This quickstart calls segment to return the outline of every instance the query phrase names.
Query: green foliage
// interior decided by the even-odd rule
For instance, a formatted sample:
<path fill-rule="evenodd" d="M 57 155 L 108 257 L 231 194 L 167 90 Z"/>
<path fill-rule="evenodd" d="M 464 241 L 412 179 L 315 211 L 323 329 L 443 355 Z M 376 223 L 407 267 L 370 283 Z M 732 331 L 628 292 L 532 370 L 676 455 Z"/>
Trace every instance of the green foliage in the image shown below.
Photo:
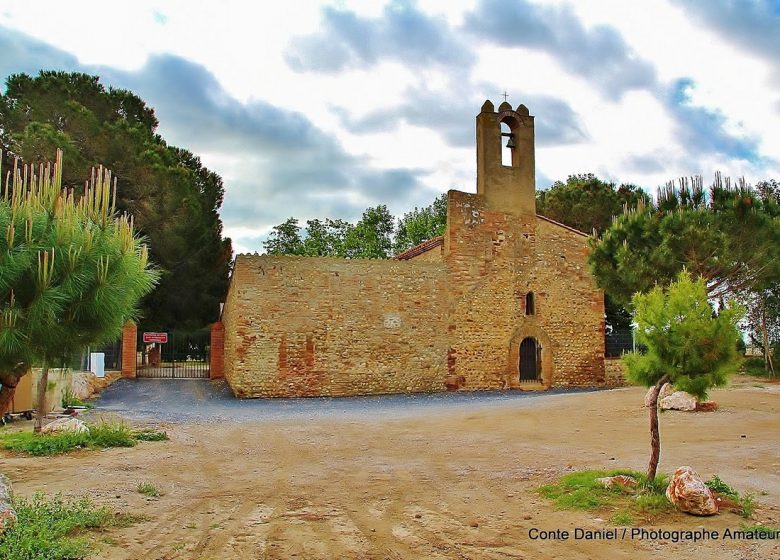
<path fill-rule="evenodd" d="M 29 368 L 34 363 L 66 363 L 84 348 L 113 340 L 118 337 L 125 322 L 136 316 L 137 302 L 154 287 L 158 275 L 149 267 L 146 248 L 135 235 L 131 219 L 115 212 L 112 200 L 112 176 L 102 169 L 92 175 L 82 196 L 76 197 L 72 191 L 61 188 L 62 174 L 61 152 L 53 166 L 26 169 L 14 168 L 10 184 L 6 183 L 0 198 L 0 379 L 14 370 Z"/>
<path fill-rule="evenodd" d="M 739 500 L 739 493 L 734 489 L 723 481 L 718 475 L 713 475 L 711 479 L 704 484 L 711 490 L 734 500 Z"/>
<path fill-rule="evenodd" d="M 763 358 L 753 357 L 745 357 L 742 363 L 742 372 L 748 375 L 760 377 L 765 377 L 771 374 L 765 369 L 764 360 Z"/>
<path fill-rule="evenodd" d="M 131 428 L 124 424 L 118 423 L 101 422 L 89 425 L 89 439 L 91 447 L 105 448 L 112 447 L 131 447 L 135 446 L 137 442 L 133 435 Z"/>
<path fill-rule="evenodd" d="M 735 346 L 739 335 L 736 326 L 742 312 L 739 307 L 732 306 L 721 308 L 716 316 L 707 298 L 707 291 L 703 280 L 693 280 L 687 272 L 681 272 L 678 277 L 666 290 L 657 286 L 645 294 L 637 293 L 633 299 L 636 343 L 647 351 L 628 353 L 623 358 L 631 382 L 653 387 L 664 375 L 670 375 L 670 381 L 677 389 L 691 393 L 700 399 L 705 399 L 709 388 L 724 385 L 729 374 L 737 368 L 739 357 Z"/>
<path fill-rule="evenodd" d="M 738 491 L 726 483 L 717 475 L 713 475 L 711 479 L 704 484 L 711 490 L 729 498 L 740 505 L 740 509 L 739 514 L 743 517 L 748 519 L 751 518 L 757 506 L 755 498 L 752 494 L 748 494 L 740 495 Z"/>
<path fill-rule="evenodd" d="M 392 256 L 392 237 L 394 229 L 394 219 L 385 205 L 381 205 L 374 208 L 368 208 L 355 226 L 347 232 L 344 242 L 344 253 L 347 258 L 374 259 L 384 259 Z"/>
<path fill-rule="evenodd" d="M 300 229 L 297 219 L 291 217 L 281 224 L 273 227 L 272 232 L 263 244 L 267 254 L 272 255 L 300 255 L 304 254 L 303 242 L 301 238 Z"/>
<path fill-rule="evenodd" d="M 752 518 L 753 515 L 757 506 L 755 498 L 752 494 L 746 494 L 741 497 L 739 502 L 741 507 L 740 514 L 744 518 L 748 519 Z"/>
<path fill-rule="evenodd" d="M 133 447 L 140 441 L 163 441 L 168 439 L 167 433 L 153 430 L 139 430 L 135 431 L 123 424 L 103 422 L 89 425 L 89 433 L 76 433 L 64 432 L 52 434 L 39 434 L 28 432 L 17 432 L 0 434 L 0 448 L 6 449 L 13 452 L 37 456 L 49 456 L 67 453 L 77 449 L 95 449 L 117 447 Z"/>
<path fill-rule="evenodd" d="M 447 219 L 447 194 L 443 193 L 430 205 L 420 209 L 416 208 L 411 212 L 404 214 L 403 218 L 399 220 L 393 245 L 394 253 L 398 254 L 414 246 L 443 234 Z"/>
<path fill-rule="evenodd" d="M 221 177 L 202 166 L 198 157 L 185 150 L 170 146 L 156 133 L 158 123 L 153 110 L 130 91 L 102 87 L 97 77 L 84 74 L 43 71 L 36 78 L 20 73 L 7 78 L 5 94 L 0 95 L 0 144 L 6 152 L 5 166 L 12 164 L 14 154 L 29 162 L 52 160 L 58 147 L 63 149 L 69 166 L 63 177 L 63 184 L 81 190 L 84 178 L 90 176 L 90 169 L 101 164 L 114 170 L 117 178 L 117 209 L 132 214 L 140 231 L 151 240 L 151 257 L 162 273 L 159 287 L 142 301 L 142 329 L 174 325 L 186 328 L 199 328 L 215 320 L 226 289 L 231 253 L 230 240 L 222 240 L 222 226 L 218 212 L 224 193 Z"/>
<path fill-rule="evenodd" d="M 263 244 L 267 254 L 282 255 L 335 256 L 356 259 L 383 259 L 391 256 L 394 222 L 385 205 L 367 209 L 356 225 L 340 220 L 308 220 L 306 232 L 302 235 L 297 219 L 291 218 L 274 228 L 268 239 Z"/>
<path fill-rule="evenodd" d="M 608 471 L 602 470 L 577 471 L 563 476 L 554 483 L 540 487 L 538 491 L 541 495 L 551 500 L 558 509 L 593 511 L 608 509 L 617 510 L 610 519 L 617 525 L 631 525 L 637 517 L 651 519 L 672 509 L 664 493 L 667 480 L 665 476 L 658 477 L 653 481 L 649 481 L 644 474 L 629 470 L 617 469 Z M 606 489 L 596 479 L 618 475 L 631 476 L 639 482 L 635 488 L 616 486 Z"/>
<path fill-rule="evenodd" d="M 90 409 L 95 407 L 92 403 L 88 403 L 76 397 L 73 392 L 68 385 L 64 390 L 62 394 L 62 408 L 77 407 L 84 407 Z"/>
<path fill-rule="evenodd" d="M 148 497 L 151 497 L 155 498 L 160 497 L 161 493 L 156 487 L 155 485 L 149 482 L 140 482 L 137 487 L 137 492 Z"/>
<path fill-rule="evenodd" d="M 683 268 L 705 280 L 709 295 L 713 297 L 730 297 L 748 290 L 762 289 L 780 277 L 780 207 L 776 200 L 763 200 L 744 183 L 734 187 L 717 176 L 708 193 L 702 187 L 701 178 L 694 178 L 693 182 L 682 181 L 676 189 L 672 184 L 659 191 L 657 204 L 643 203 L 616 218 L 600 237 L 591 239 L 590 267 L 599 285 L 618 305 L 629 306 L 633 293 L 649 291 L 656 283 L 665 286 L 672 282 Z"/>
<path fill-rule="evenodd" d="M 604 231 L 610 224 L 614 216 L 622 214 L 625 208 L 633 208 L 641 203 L 648 204 L 649 196 L 636 185 L 608 183 L 601 180 L 592 174 L 569 175 L 566 182 L 556 181 L 549 189 L 537 192 L 536 203 L 538 213 L 586 233 L 591 233 L 594 229 L 599 232 Z"/>
<path fill-rule="evenodd" d="M 76 560 L 86 558 L 91 554 L 92 548 L 87 538 L 83 535 L 84 531 L 99 529 L 115 526 L 126 526 L 135 522 L 136 518 L 115 515 L 105 507 L 98 507 L 87 498 L 71 499 L 59 496 L 48 498 L 42 494 L 36 494 L 32 499 L 14 498 L 12 503 L 17 515 L 17 520 L 0 538 L 0 558 L 7 560 Z"/>
<path fill-rule="evenodd" d="M 623 511 L 616 514 L 612 516 L 610 520 L 614 525 L 623 526 L 630 526 L 634 524 L 634 520 L 632 515 L 630 513 Z"/>
<path fill-rule="evenodd" d="M 144 429 L 142 430 L 133 431 L 132 436 L 135 440 L 140 441 L 145 441 L 149 442 L 158 441 L 165 441 L 169 439 L 169 438 L 166 432 L 152 429 Z"/>

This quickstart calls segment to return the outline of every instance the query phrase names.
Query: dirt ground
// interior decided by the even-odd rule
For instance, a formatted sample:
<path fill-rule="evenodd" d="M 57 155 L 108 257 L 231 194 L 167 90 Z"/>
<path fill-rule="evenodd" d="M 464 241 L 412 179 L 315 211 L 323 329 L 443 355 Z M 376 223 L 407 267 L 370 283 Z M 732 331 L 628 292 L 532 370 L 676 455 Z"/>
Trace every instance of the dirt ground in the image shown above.
<path fill-rule="evenodd" d="M 119 511 L 149 515 L 149 520 L 125 529 L 113 529 L 95 538 L 101 547 L 96 557 L 112 559 L 239 559 L 269 558 L 441 559 L 654 558 L 760 559 L 780 558 L 780 540 L 677 542 L 667 539 L 574 540 L 574 529 L 608 529 L 610 513 L 557 511 L 533 490 L 568 470 L 590 468 L 645 468 L 649 450 L 647 411 L 642 407 L 643 389 L 630 388 L 596 393 L 560 395 L 422 415 L 412 418 L 359 421 L 335 419 L 165 425 L 171 441 L 44 459 L 0 455 L 0 469 L 10 476 L 17 494 L 30 495 L 37 491 L 86 495 Z M 742 492 L 755 492 L 759 505 L 754 519 L 780 527 L 780 385 L 745 380 L 732 388 L 712 392 L 721 409 L 713 413 L 664 413 L 661 417 L 662 443 L 661 471 L 670 472 L 680 465 L 691 465 L 706 479 L 715 473 Z M 647 529 L 738 529 L 744 520 L 730 512 L 709 519 L 678 514 Z M 571 531 L 568 540 L 533 540 L 530 529 Z M 147 499 L 136 491 L 139 482 L 151 482 L 163 492 L 161 498 Z"/>

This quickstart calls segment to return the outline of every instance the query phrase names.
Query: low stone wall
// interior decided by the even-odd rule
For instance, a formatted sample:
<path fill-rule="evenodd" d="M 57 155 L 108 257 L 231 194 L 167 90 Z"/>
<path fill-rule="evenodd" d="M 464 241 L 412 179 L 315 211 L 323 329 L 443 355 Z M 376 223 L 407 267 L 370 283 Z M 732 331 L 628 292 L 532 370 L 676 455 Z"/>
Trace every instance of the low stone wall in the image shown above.
<path fill-rule="evenodd" d="M 119 372 L 108 372 L 104 378 L 98 378 L 94 373 L 87 371 L 75 371 L 68 368 L 63 369 L 51 368 L 48 373 L 47 406 L 47 412 L 62 408 L 63 398 L 69 390 L 73 397 L 83 400 L 91 397 L 120 377 Z M 38 382 L 41 374 L 41 368 L 33 368 L 30 374 L 32 378 L 32 409 L 37 407 Z"/>

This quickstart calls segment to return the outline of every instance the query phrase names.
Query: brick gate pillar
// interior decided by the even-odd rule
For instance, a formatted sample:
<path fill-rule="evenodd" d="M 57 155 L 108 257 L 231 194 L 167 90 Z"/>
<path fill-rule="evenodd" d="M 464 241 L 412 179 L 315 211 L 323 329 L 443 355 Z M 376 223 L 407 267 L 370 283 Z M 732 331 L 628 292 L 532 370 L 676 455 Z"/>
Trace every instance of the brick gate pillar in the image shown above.
<path fill-rule="evenodd" d="M 137 335 L 137 327 L 133 322 L 129 321 L 123 326 L 121 349 L 121 366 L 122 376 L 128 378 L 136 378 Z"/>
<path fill-rule="evenodd" d="M 220 379 L 224 377 L 224 327 L 223 322 L 219 321 L 212 324 L 210 342 L 210 379 Z"/>

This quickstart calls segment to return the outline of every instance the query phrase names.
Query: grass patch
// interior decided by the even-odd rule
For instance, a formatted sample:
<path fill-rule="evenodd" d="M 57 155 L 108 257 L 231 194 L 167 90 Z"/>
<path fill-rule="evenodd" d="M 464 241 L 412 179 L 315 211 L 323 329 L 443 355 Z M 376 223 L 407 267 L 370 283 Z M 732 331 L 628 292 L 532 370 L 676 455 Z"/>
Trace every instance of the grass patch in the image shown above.
<path fill-rule="evenodd" d="M 120 423 L 100 422 L 89 426 L 89 433 L 73 433 L 37 434 L 30 432 L 17 432 L 0 434 L 0 448 L 17 453 L 22 453 L 35 456 L 48 456 L 57 455 L 84 448 L 91 449 L 117 447 L 133 447 L 140 441 L 160 441 L 169 439 L 166 433 L 152 430 L 133 430 L 127 425 Z"/>
<path fill-rule="evenodd" d="M 147 482 L 142 482 L 138 484 L 137 488 L 137 492 L 148 497 L 158 498 L 161 494 L 154 484 Z"/>
<path fill-rule="evenodd" d="M 744 531 L 772 536 L 772 537 L 777 538 L 780 536 L 780 528 L 773 527 L 764 525 L 754 524 L 740 523 L 740 529 Z"/>
<path fill-rule="evenodd" d="M 727 497 L 739 504 L 740 510 L 736 513 L 747 519 L 751 518 L 755 511 L 757 505 L 754 495 L 749 493 L 742 495 L 735 489 L 727 484 L 717 475 L 713 475 L 711 479 L 704 484 L 711 490 Z"/>
<path fill-rule="evenodd" d="M 627 470 L 589 470 L 571 473 L 563 476 L 554 483 L 540 487 L 538 491 L 541 495 L 553 501 L 556 508 L 562 509 L 588 511 L 613 510 L 611 521 L 617 525 L 631 525 L 638 519 L 650 521 L 659 515 L 671 510 L 671 506 L 664 494 L 667 483 L 667 476 L 660 475 L 651 483 L 643 473 Z M 616 486 L 612 488 L 604 488 L 596 479 L 619 475 L 624 475 L 634 477 L 638 482 L 637 487 Z"/>
<path fill-rule="evenodd" d="M 7 560 L 79 560 L 87 557 L 93 550 L 87 532 L 118 526 L 122 526 L 130 520 L 132 524 L 136 518 L 129 516 L 124 517 L 116 515 L 107 508 L 97 506 L 87 498 L 69 499 L 60 496 L 48 497 L 37 493 L 32 499 L 14 498 L 12 504 L 17 514 L 16 523 L 11 526 L 0 539 L 0 558 Z"/>
<path fill-rule="evenodd" d="M 631 514 L 627 512 L 620 512 L 612 516 L 611 521 L 614 524 L 620 526 L 630 526 L 634 524 L 634 520 Z"/>

